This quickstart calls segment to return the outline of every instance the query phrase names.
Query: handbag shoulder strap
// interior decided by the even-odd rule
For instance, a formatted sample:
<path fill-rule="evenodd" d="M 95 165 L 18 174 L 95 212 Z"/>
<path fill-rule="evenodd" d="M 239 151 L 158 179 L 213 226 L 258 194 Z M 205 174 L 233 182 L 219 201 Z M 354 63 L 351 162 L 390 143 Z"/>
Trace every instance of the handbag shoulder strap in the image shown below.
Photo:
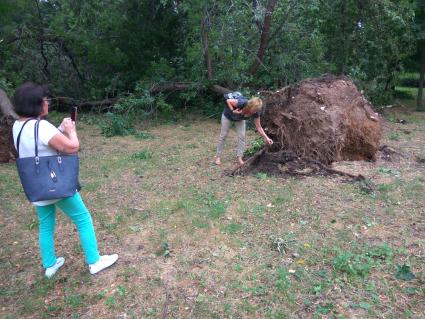
<path fill-rule="evenodd" d="M 33 120 L 33 118 L 30 118 L 26 120 L 23 124 L 19 132 L 17 139 L 16 147 L 18 155 L 19 158 L 19 151 L 20 139 L 22 131 L 25 125 L 31 120 Z"/>
<path fill-rule="evenodd" d="M 38 155 L 38 147 L 39 127 L 40 119 L 37 119 L 37 121 L 34 126 L 34 134 L 35 150 L 35 156 L 37 159 Z"/>

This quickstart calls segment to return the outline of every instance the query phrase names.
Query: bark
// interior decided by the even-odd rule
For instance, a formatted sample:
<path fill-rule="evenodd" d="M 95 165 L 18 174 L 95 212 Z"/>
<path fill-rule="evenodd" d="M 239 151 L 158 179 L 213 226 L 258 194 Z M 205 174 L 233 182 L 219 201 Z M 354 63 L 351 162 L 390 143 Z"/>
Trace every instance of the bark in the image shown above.
<path fill-rule="evenodd" d="M 262 64 L 267 47 L 269 39 L 270 32 L 270 28 L 275 5 L 277 4 L 277 0 L 269 0 L 266 7 L 266 11 L 263 24 L 260 40 L 260 44 L 259 48 L 257 52 L 256 58 L 250 69 L 250 72 L 253 76 L 257 72 L 259 65 Z"/>
<path fill-rule="evenodd" d="M 82 101 L 68 97 L 62 96 L 57 96 L 53 98 L 60 104 L 66 106 L 77 106 L 80 108 L 85 108 L 89 109 L 94 108 L 101 108 L 105 109 L 116 103 L 119 100 L 116 98 L 112 98 L 95 101 Z M 167 92 L 184 92 L 189 90 L 193 85 L 192 83 L 171 82 L 169 83 L 164 83 L 156 85 L 150 89 L 150 93 L 154 95 L 157 94 Z M 209 92 L 210 91 L 220 95 L 231 92 L 231 90 L 222 86 L 218 85 L 212 85 L 208 87 Z M 0 99 L 1 97 L 1 91 L 0 93 Z"/>
<path fill-rule="evenodd" d="M 155 85 L 151 88 L 150 93 L 152 94 L 156 94 L 164 92 L 183 91 L 187 91 L 190 87 L 190 83 L 171 82 L 169 83 L 163 83 Z"/>
<path fill-rule="evenodd" d="M 44 61 L 43 70 L 44 73 L 47 78 L 49 78 L 50 77 L 50 73 L 48 69 L 48 60 L 45 54 L 44 49 L 44 45 L 43 41 L 40 41 L 40 53 Z"/>
<path fill-rule="evenodd" d="M 0 109 L 2 114 L 6 116 L 10 116 L 17 120 L 18 117 L 16 113 L 15 113 L 12 105 L 8 97 L 4 91 L 0 89 Z"/>
<path fill-rule="evenodd" d="M 203 54 L 207 69 L 207 79 L 211 81 L 213 77 L 213 73 L 211 57 L 209 51 L 209 43 L 208 39 L 209 27 L 209 22 L 208 11 L 206 7 L 204 11 L 204 16 L 201 23 L 201 35 L 203 47 Z"/>
<path fill-rule="evenodd" d="M 421 49 L 420 47 L 421 52 L 420 65 L 420 74 L 418 90 L 417 102 L 417 106 L 416 110 L 419 111 L 425 111 L 425 107 L 423 99 L 424 80 L 425 74 L 425 41 L 424 39 L 421 43 Z"/>
<path fill-rule="evenodd" d="M 162 92 L 183 91 L 181 92 L 187 91 L 191 87 L 190 83 L 171 82 L 169 83 L 165 83 L 154 86 L 150 91 L 150 93 L 155 94 L 162 93 Z M 219 94 L 223 94 L 231 92 L 231 90 L 222 86 L 218 85 L 211 85 L 208 89 L 213 92 Z"/>
<path fill-rule="evenodd" d="M 213 92 L 219 94 L 225 94 L 231 92 L 231 90 L 227 88 L 223 87 L 219 85 L 212 85 L 209 89 Z"/>
<path fill-rule="evenodd" d="M 82 102 L 72 98 L 66 97 L 54 97 L 59 103 L 68 106 L 77 106 L 80 108 L 85 108 L 104 107 L 108 107 L 112 105 L 118 101 L 118 99 L 116 98 L 105 99 L 96 101 L 86 101 Z"/>
<path fill-rule="evenodd" d="M 259 31 L 261 31 L 263 27 L 261 21 L 255 17 L 255 13 L 257 9 L 259 4 L 258 5 L 258 0 L 252 0 L 252 8 L 255 19 L 255 22 L 257 26 Z"/>
<path fill-rule="evenodd" d="M 43 20 L 40 9 L 38 0 L 33 1 L 35 2 L 37 9 L 38 14 L 39 30 L 39 37 L 40 53 L 44 61 L 43 70 L 44 74 L 48 79 L 50 77 L 50 73 L 48 69 L 49 62 L 48 59 L 45 54 L 44 49 L 44 44 L 43 37 L 44 31 L 43 24 Z"/>
<path fill-rule="evenodd" d="M 347 22 L 344 18 L 344 20 L 341 27 L 343 36 L 342 50 L 343 56 L 339 66 L 339 74 L 345 74 L 346 72 L 346 68 L 348 56 L 348 45 L 349 41 L 348 40 Z M 344 17 L 346 13 L 345 6 L 344 2 L 343 4 L 342 2 L 341 15 Z"/>

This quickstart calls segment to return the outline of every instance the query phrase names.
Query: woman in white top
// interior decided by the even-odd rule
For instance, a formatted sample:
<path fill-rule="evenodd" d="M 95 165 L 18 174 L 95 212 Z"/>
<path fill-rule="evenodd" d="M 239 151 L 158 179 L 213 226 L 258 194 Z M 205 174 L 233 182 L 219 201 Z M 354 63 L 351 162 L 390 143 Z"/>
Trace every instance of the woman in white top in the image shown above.
<path fill-rule="evenodd" d="M 64 257 L 56 257 L 54 245 L 54 231 L 56 215 L 56 207 L 60 208 L 73 222 L 78 230 L 81 243 L 89 269 L 90 273 L 94 274 L 114 264 L 118 258 L 116 254 L 99 256 L 96 237 L 91 216 L 78 191 L 74 195 L 66 198 L 33 202 L 37 212 L 39 223 L 39 243 L 42 261 L 46 277 L 51 278 L 64 263 Z M 14 96 L 14 108 L 19 118 L 13 125 L 13 135 L 16 148 L 18 134 L 22 130 L 20 139 L 19 152 L 19 157 L 30 157 L 35 155 L 34 142 L 34 126 L 37 119 L 45 117 L 48 113 L 49 103 L 47 87 L 31 83 L 25 83 L 16 90 Z M 67 154 L 77 153 L 79 149 L 79 143 L 75 123 L 69 118 L 64 118 L 60 126 L 60 130 L 44 119 L 39 122 L 39 135 L 38 148 L 39 156 L 56 155 L 57 151 Z M 28 119 L 29 121 L 23 126 Z"/>

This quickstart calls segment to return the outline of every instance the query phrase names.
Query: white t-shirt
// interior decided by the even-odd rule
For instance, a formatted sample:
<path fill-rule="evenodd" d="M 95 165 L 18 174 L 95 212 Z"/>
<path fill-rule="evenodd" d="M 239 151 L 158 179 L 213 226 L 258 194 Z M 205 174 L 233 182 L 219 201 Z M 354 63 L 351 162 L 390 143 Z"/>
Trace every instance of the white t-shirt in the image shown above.
<path fill-rule="evenodd" d="M 38 152 L 38 156 L 48 156 L 57 154 L 57 151 L 49 146 L 48 144 L 51 138 L 61 131 L 53 125 L 45 120 L 41 120 L 39 124 L 39 131 Z M 22 131 L 20 139 L 19 152 L 19 158 L 27 157 L 31 157 L 35 156 L 34 125 L 35 127 L 36 120 L 30 120 L 25 126 Z M 25 121 L 16 120 L 13 126 L 13 136 L 15 147 L 16 149 L 18 135 Z M 56 202 L 61 199 L 53 199 L 49 200 L 35 202 L 31 202 L 36 206 L 45 206 Z"/>

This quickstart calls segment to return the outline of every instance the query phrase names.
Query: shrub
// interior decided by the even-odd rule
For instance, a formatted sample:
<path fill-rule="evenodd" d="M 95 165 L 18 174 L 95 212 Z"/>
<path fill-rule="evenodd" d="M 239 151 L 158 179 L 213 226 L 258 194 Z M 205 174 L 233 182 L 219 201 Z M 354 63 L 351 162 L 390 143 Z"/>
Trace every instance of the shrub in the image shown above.
<path fill-rule="evenodd" d="M 369 273 L 371 269 L 374 265 L 373 259 L 368 256 L 365 256 L 361 254 L 354 254 L 350 252 L 339 252 L 333 261 L 333 265 L 336 270 L 346 274 L 353 277 L 366 277 Z"/>
<path fill-rule="evenodd" d="M 145 150 L 143 151 L 142 151 L 135 153 L 131 155 L 131 158 L 137 160 L 147 160 L 152 158 L 152 152 Z"/>
<path fill-rule="evenodd" d="M 100 124 L 102 134 L 108 137 L 117 136 L 125 136 L 134 133 L 133 123 L 129 117 L 118 114 L 113 114 L 115 113 L 107 112 L 105 121 Z"/>
<path fill-rule="evenodd" d="M 249 157 L 253 155 L 257 152 L 264 147 L 265 143 L 263 139 L 259 137 L 256 137 L 251 143 L 250 147 L 245 151 L 244 156 Z"/>
<path fill-rule="evenodd" d="M 398 76 L 398 85 L 404 87 L 412 87 L 417 88 L 419 83 L 418 84 L 419 78 L 419 74 L 417 73 L 404 73 Z"/>

